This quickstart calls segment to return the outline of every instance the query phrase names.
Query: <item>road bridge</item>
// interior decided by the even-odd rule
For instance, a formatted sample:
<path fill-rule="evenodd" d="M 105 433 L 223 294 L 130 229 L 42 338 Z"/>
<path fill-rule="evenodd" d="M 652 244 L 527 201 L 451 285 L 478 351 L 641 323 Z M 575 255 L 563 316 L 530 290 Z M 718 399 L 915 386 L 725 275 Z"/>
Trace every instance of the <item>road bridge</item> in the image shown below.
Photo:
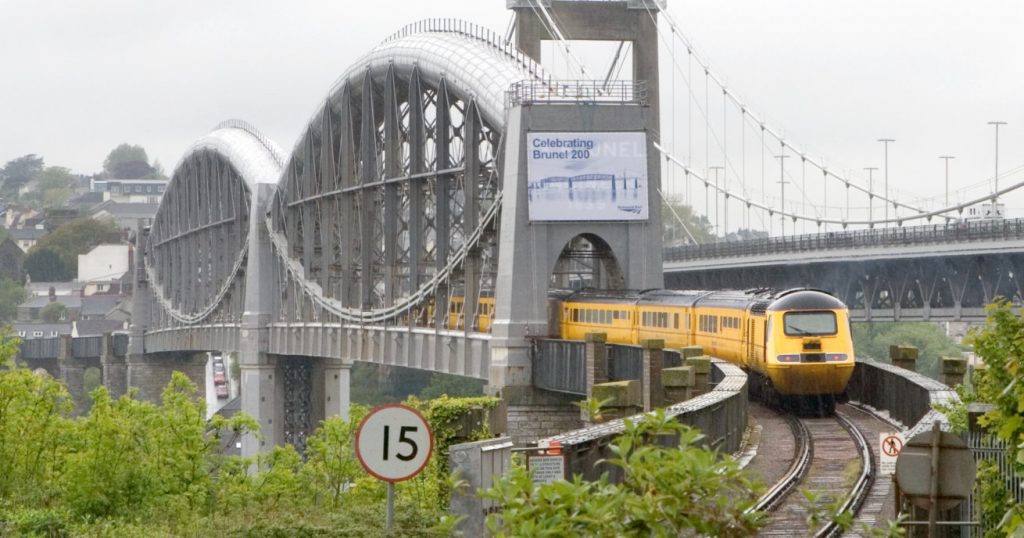
<path fill-rule="evenodd" d="M 956 222 L 940 224 L 788 236 L 668 248 L 664 253 L 666 285 L 671 288 L 700 289 L 769 287 L 781 289 L 806 286 L 826 290 L 841 298 L 850 308 L 854 320 L 878 320 L 911 321 L 929 320 L 984 321 L 984 307 L 1000 296 L 1020 304 L 1024 299 L 1024 219 L 1000 219 Z"/>

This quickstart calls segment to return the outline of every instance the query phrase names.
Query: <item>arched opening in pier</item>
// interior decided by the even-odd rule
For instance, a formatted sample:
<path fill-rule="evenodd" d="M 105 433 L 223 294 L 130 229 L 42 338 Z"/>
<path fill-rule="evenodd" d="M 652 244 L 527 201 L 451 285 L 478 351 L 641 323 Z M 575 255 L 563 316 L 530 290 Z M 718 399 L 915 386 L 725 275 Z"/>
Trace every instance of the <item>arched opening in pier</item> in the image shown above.
<path fill-rule="evenodd" d="M 625 289 L 625 279 L 620 265 L 608 243 L 598 236 L 590 233 L 575 236 L 563 248 L 556 262 L 551 276 L 550 287 L 558 289 L 583 289 L 587 288 L 604 289 Z"/>

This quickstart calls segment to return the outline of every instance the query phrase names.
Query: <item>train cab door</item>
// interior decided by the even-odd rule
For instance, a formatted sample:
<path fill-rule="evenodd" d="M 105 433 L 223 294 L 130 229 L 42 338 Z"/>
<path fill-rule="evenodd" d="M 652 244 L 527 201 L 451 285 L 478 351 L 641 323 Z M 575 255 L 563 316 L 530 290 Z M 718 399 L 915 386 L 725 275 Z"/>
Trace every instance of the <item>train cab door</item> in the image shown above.
<path fill-rule="evenodd" d="M 744 339 L 745 356 L 744 363 L 750 366 L 756 364 L 757 360 L 754 342 L 755 342 L 755 332 L 754 321 L 752 317 L 748 317 L 745 330 Z"/>

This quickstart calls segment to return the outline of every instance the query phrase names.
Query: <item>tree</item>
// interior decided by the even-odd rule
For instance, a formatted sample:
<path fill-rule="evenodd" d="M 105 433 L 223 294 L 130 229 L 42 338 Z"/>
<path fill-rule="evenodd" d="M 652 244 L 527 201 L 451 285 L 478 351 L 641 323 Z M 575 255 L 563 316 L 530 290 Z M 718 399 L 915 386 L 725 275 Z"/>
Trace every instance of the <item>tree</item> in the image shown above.
<path fill-rule="evenodd" d="M 40 309 L 39 314 L 40 319 L 48 323 L 56 323 L 67 318 L 67 307 L 63 304 L 59 302 L 51 302 Z"/>
<path fill-rule="evenodd" d="M 68 168 L 57 166 L 51 166 L 44 169 L 30 180 L 35 182 L 35 190 L 24 197 L 26 201 L 34 202 L 37 207 L 51 208 L 64 206 L 74 193 L 75 179 Z"/>
<path fill-rule="evenodd" d="M 23 269 L 33 282 L 64 282 L 69 281 L 75 276 L 76 272 L 64 262 L 61 256 L 53 248 L 35 246 L 25 258 L 23 264 Z"/>
<path fill-rule="evenodd" d="M 715 237 L 711 229 L 711 225 L 706 216 L 702 215 L 695 215 L 691 206 L 685 204 L 678 196 L 667 196 L 662 198 L 662 215 L 663 237 L 666 247 L 695 242 L 701 244 L 715 241 Z"/>
<path fill-rule="evenodd" d="M 77 273 L 77 256 L 88 252 L 97 245 L 109 243 L 117 243 L 120 239 L 120 235 L 113 220 L 100 220 L 87 217 L 70 221 L 60 226 L 51 233 L 41 238 L 29 252 L 29 257 L 38 250 L 50 250 L 58 255 L 68 275 L 65 281 L 73 278 Z M 30 273 L 34 281 L 39 281 L 34 274 Z M 24 264 L 28 264 L 27 257 Z"/>
<path fill-rule="evenodd" d="M 44 169 L 44 159 L 34 154 L 30 154 L 7 162 L 0 172 L 0 177 L 3 181 L 1 190 L 6 194 L 16 193 L 19 187 L 30 181 Z"/>
<path fill-rule="evenodd" d="M 698 446 L 701 433 L 665 416 L 662 410 L 636 421 L 627 420 L 625 430 L 610 446 L 613 455 L 605 462 L 621 469 L 624 476 L 622 483 L 612 484 L 605 473 L 598 481 L 589 482 L 578 478 L 536 486 L 523 467 L 515 468 L 483 495 L 504 507 L 502 512 L 488 516 L 488 526 L 494 537 L 523 536 L 668 537 L 696 535 L 707 536 L 749 536 L 755 533 L 760 524 L 760 515 L 744 513 L 756 501 L 760 487 L 747 478 L 735 460 Z M 667 448 L 658 443 L 667 436 L 678 437 L 679 448 Z"/>
<path fill-rule="evenodd" d="M 27 293 L 23 286 L 18 282 L 12 279 L 4 277 L 0 279 L 0 321 L 5 323 L 15 319 L 18 305 L 25 301 Z"/>
<path fill-rule="evenodd" d="M 103 165 L 105 178 L 136 179 L 149 177 L 157 171 L 150 163 L 145 149 L 140 146 L 122 143 L 109 153 L 105 160 Z"/>
<path fill-rule="evenodd" d="M 55 479 L 61 471 L 63 458 L 70 447 L 68 441 L 71 424 L 67 416 L 73 406 L 71 399 L 63 385 L 46 375 L 38 375 L 25 368 L 17 367 L 13 360 L 17 350 L 18 340 L 3 337 L 0 341 L 0 503 L 13 501 L 33 505 L 47 505 L 62 492 Z"/>
<path fill-rule="evenodd" d="M 984 415 L 980 421 L 988 431 L 995 433 L 1006 445 L 1010 460 L 1014 462 L 1014 472 L 1024 475 L 1024 381 L 1024 314 L 1019 310 L 1015 311 L 1009 302 L 1001 301 L 989 306 L 986 324 L 981 331 L 974 331 L 968 341 L 987 366 L 983 375 L 978 376 L 975 388 L 980 399 L 993 405 L 993 409 Z M 1003 532 L 1017 536 L 1024 531 L 1024 504 L 1014 504 L 1004 516 L 1000 526 Z M 1009 498 L 1002 496 L 1003 501 L 1009 504 Z"/>
<path fill-rule="evenodd" d="M 911 345 L 917 347 L 919 351 L 917 370 L 923 373 L 934 377 L 938 376 L 940 364 L 939 356 L 960 356 L 962 352 L 961 348 L 945 335 L 944 331 L 936 324 L 928 322 L 866 322 L 868 323 L 853 323 L 854 348 L 858 357 L 869 357 L 884 362 L 888 362 L 890 345 Z"/>

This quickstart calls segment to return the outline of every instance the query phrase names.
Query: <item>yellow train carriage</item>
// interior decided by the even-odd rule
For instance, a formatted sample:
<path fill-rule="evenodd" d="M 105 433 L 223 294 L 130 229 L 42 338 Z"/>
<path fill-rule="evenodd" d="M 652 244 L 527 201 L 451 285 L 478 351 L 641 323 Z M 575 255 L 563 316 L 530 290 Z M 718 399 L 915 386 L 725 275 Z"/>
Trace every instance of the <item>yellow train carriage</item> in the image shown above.
<path fill-rule="evenodd" d="M 767 360 L 761 369 L 780 393 L 787 395 L 841 394 L 845 389 L 855 365 L 848 310 L 840 300 L 821 292 L 805 291 L 801 293 L 785 295 L 772 302 L 767 309 Z"/>
<path fill-rule="evenodd" d="M 605 332 L 609 343 L 637 344 L 644 339 L 663 339 L 668 349 L 696 345 L 703 347 L 707 354 L 732 362 L 764 376 L 783 395 L 790 396 L 842 394 L 855 365 L 847 309 L 841 302 L 824 292 L 802 289 L 773 294 L 767 292 L 654 290 L 643 292 L 581 292 L 561 296 L 558 334 L 565 339 L 581 340 L 590 332 Z"/>

